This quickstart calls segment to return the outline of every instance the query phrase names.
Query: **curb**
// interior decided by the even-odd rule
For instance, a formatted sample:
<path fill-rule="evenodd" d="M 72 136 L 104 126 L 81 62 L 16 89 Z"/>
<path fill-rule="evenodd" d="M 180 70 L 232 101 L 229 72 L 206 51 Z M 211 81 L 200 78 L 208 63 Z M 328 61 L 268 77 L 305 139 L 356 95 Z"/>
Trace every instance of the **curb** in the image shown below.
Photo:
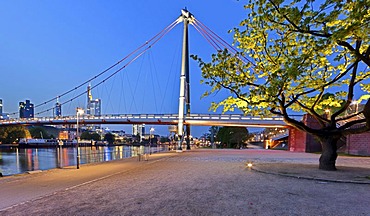
<path fill-rule="evenodd" d="M 311 177 L 304 176 L 300 176 L 285 174 L 273 172 L 265 171 L 257 169 L 253 167 L 249 168 L 254 171 L 266 174 L 268 174 L 280 176 L 293 178 L 300 179 L 310 180 L 326 182 L 341 183 L 359 184 L 363 184 L 370 185 L 370 182 L 363 182 L 347 180 L 339 180 L 327 179 Z"/>

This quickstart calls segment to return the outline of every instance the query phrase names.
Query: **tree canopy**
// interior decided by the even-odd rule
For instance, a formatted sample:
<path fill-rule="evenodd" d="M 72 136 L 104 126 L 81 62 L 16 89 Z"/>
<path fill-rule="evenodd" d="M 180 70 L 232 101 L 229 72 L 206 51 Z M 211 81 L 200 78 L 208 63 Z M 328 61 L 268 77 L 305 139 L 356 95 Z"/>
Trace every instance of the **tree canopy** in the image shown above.
<path fill-rule="evenodd" d="M 104 136 L 104 140 L 108 142 L 109 144 L 113 144 L 115 140 L 115 138 L 114 134 L 110 133 L 106 133 Z"/>
<path fill-rule="evenodd" d="M 83 133 L 82 131 L 80 138 L 86 140 L 90 140 L 99 141 L 101 140 L 101 136 L 98 133 L 94 132 L 92 133 L 88 131 L 84 131 Z"/>
<path fill-rule="evenodd" d="M 261 1 L 250 1 L 245 7 L 248 13 L 247 18 L 241 22 L 239 27 L 233 29 L 235 51 L 221 50 L 213 55 L 211 62 L 205 62 L 197 56 L 192 56 L 199 62 L 205 83 L 211 86 L 211 90 L 205 93 L 206 96 L 224 89 L 228 90 L 233 94 L 221 101 L 213 103 L 212 108 L 216 109 L 222 107 L 224 111 L 232 110 L 236 107 L 247 114 L 258 115 L 275 115 L 282 116 L 288 125 L 312 134 L 318 137 L 323 145 L 323 156 L 328 144 L 333 152 L 336 141 L 342 136 L 355 133 L 361 133 L 370 130 L 370 122 L 363 125 L 366 121 L 361 110 L 346 116 L 345 112 L 355 99 L 359 102 L 370 99 L 370 55 L 370 0 L 331 1 L 295 0 L 291 1 L 275 0 L 263 0 Z M 320 128 L 311 128 L 290 115 L 296 112 L 304 112 L 313 116 L 321 126 Z M 328 156 L 335 164 L 336 154 Z M 326 110 L 330 110 L 330 115 L 323 115 Z M 369 101 L 364 109 L 370 109 Z"/>
<path fill-rule="evenodd" d="M 48 133 L 44 127 L 32 127 L 28 129 L 30 130 L 29 131 L 33 139 L 34 138 L 39 138 L 48 139 L 52 137 L 48 134 Z"/>
<path fill-rule="evenodd" d="M 239 148 L 245 144 L 243 144 L 248 138 L 249 133 L 248 130 L 244 127 L 222 127 L 217 130 L 216 140 L 222 143 L 220 144 L 222 145 L 226 145 L 226 147 L 231 148 Z"/>
<path fill-rule="evenodd" d="M 0 127 L 0 142 L 7 144 L 10 144 L 15 142 L 21 138 L 26 138 L 31 137 L 31 136 L 29 132 L 24 126 L 9 126 L 5 127 Z"/>

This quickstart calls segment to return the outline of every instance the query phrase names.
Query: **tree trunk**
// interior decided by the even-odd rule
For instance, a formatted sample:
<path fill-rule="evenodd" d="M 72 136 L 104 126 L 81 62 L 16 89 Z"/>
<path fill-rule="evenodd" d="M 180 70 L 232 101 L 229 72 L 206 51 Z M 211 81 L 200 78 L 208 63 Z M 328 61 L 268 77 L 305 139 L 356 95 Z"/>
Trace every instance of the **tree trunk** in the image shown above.
<path fill-rule="evenodd" d="M 331 171 L 335 171 L 336 169 L 335 163 L 338 155 L 337 154 L 337 142 L 339 139 L 340 138 L 332 137 L 319 137 L 322 148 L 322 153 L 319 162 L 319 169 Z"/>

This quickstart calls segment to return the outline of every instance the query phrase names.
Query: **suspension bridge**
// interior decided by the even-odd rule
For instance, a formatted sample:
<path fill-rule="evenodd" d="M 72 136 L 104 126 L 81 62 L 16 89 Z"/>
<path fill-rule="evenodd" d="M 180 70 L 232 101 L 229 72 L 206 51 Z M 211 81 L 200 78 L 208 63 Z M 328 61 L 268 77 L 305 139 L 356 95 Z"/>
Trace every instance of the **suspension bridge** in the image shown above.
<path fill-rule="evenodd" d="M 190 148 L 189 142 L 191 133 L 190 128 L 191 125 L 213 126 L 233 126 L 256 127 L 287 127 L 282 118 L 278 117 L 262 117 L 246 116 L 242 114 L 199 114 L 191 113 L 190 100 L 189 48 L 188 25 L 192 25 L 209 44 L 217 51 L 226 49 L 231 53 L 236 54 L 237 50 L 216 34 L 209 28 L 193 16 L 187 9 L 181 11 L 181 15 L 173 22 L 129 54 L 98 74 L 90 78 L 73 88 L 67 91 L 34 106 L 38 111 L 30 118 L 25 118 L 11 117 L 7 119 L 0 120 L 0 126 L 19 125 L 64 125 L 85 124 L 139 124 L 162 125 L 177 125 L 177 135 L 179 138 L 179 150 L 184 139 L 187 141 L 187 148 Z M 43 115 L 50 112 L 54 112 L 56 108 L 53 104 L 56 100 L 59 107 L 63 107 L 86 95 L 91 98 L 90 92 L 110 80 L 140 58 L 179 23 L 183 23 L 183 33 L 181 61 L 179 103 L 178 101 L 178 113 L 160 114 L 92 114 L 89 112 L 84 115 L 73 115 L 48 117 Z M 20 112 L 12 112 L 9 116 L 16 116 Z M 87 90 L 82 89 L 89 85 Z M 93 81 L 96 84 L 90 86 Z M 249 61 L 246 58 L 242 61 Z"/>

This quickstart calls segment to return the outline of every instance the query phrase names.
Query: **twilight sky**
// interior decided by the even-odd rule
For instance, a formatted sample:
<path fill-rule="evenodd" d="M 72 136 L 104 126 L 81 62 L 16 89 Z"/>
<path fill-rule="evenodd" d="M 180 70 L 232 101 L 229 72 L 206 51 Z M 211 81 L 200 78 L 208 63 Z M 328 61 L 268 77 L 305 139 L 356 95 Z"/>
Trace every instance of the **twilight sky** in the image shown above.
<path fill-rule="evenodd" d="M 36 105 L 55 97 L 75 87 L 98 74 L 124 57 L 158 33 L 164 28 L 177 19 L 185 6 L 199 20 L 227 41 L 232 43 L 232 36 L 226 32 L 238 25 L 241 20 L 246 17 L 242 2 L 231 0 L 196 1 L 192 0 L 127 0 L 123 1 L 117 0 L 104 1 L 90 0 L 56 0 L 52 1 L 42 0 L 6 0 L 0 2 L 0 49 L 0 72 L 1 76 L 0 89 L 0 98 L 3 99 L 4 112 L 11 113 L 17 111 L 19 102 L 28 99 Z M 142 56 L 103 84 L 91 91 L 94 98 L 102 98 L 102 114 L 131 113 L 178 113 L 178 106 L 182 32 L 184 26 L 180 23 Z M 201 74 L 196 62 L 190 59 L 191 97 L 192 113 L 207 113 L 211 101 L 220 101 L 227 93 L 222 93 L 201 100 L 201 94 L 210 87 L 200 84 Z M 209 59 L 214 50 L 194 28 L 189 26 L 190 54 L 196 54 L 205 59 Z M 63 115 L 75 115 L 75 107 L 86 107 L 86 97 L 84 96 L 62 106 Z M 62 103 L 86 90 L 86 85 L 78 91 L 59 99 Z M 200 136 L 207 128 L 194 129 L 194 136 Z M 35 110 L 36 113 L 52 107 L 54 102 Z M 167 134 L 163 128 L 157 131 L 162 134 Z M 99 80 L 93 80 L 90 85 L 98 84 Z M 51 116 L 51 112 L 41 114 Z M 132 132 L 128 128 L 122 126 L 128 132 Z"/>

